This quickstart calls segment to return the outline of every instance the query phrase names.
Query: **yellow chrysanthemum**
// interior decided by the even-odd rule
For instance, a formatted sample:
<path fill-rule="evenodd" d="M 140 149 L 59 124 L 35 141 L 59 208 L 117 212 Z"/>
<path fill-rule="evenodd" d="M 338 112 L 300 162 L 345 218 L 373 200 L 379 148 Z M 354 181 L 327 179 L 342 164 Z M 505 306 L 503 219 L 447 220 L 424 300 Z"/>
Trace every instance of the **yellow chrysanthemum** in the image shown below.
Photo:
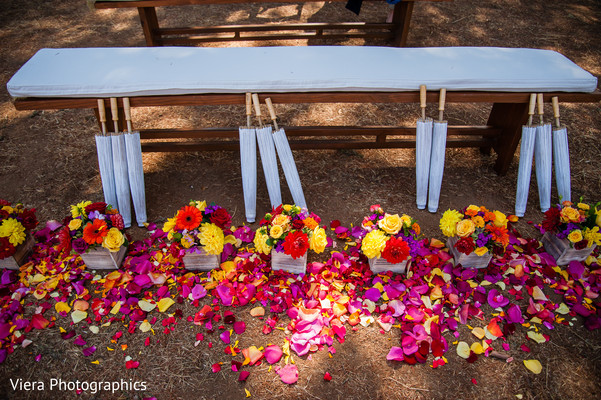
<path fill-rule="evenodd" d="M 378 225 L 380 229 L 384 230 L 387 234 L 393 235 L 397 234 L 403 226 L 404 222 L 402 218 L 397 214 L 392 215 L 386 214 L 382 219 L 378 221 Z M 410 216 L 409 218 L 409 225 L 410 223 Z"/>
<path fill-rule="evenodd" d="M 168 218 L 166 222 L 164 223 L 163 228 L 162 227 L 163 232 L 172 233 L 176 225 L 176 218 L 174 217 L 172 218 Z"/>
<path fill-rule="evenodd" d="M 78 230 L 80 228 L 82 224 L 82 220 L 77 218 L 71 220 L 68 225 L 69 230 L 72 231 Z"/>
<path fill-rule="evenodd" d="M 200 242 L 204 249 L 207 254 L 212 254 L 216 255 L 220 254 L 223 250 L 224 244 L 224 235 L 222 229 L 216 225 L 211 223 L 203 223 L 201 226 L 200 232 L 198 235 Z"/>
<path fill-rule="evenodd" d="M 269 238 L 269 236 L 265 234 L 260 230 L 257 230 L 253 241 L 255 248 L 258 253 L 269 254 L 271 251 L 272 247 L 268 245 L 267 246 L 267 241 Z"/>
<path fill-rule="evenodd" d="M 73 218 L 77 218 L 85 213 L 85 207 L 93 203 L 90 201 L 83 201 L 85 202 L 81 202 L 76 205 L 71 205 L 71 213 Z"/>
<path fill-rule="evenodd" d="M 389 238 L 385 233 L 378 229 L 375 229 L 368 233 L 363 240 L 361 245 L 361 249 L 365 256 L 369 258 L 373 258 L 380 257 L 381 253 L 385 246 L 386 242 Z"/>
<path fill-rule="evenodd" d="M 582 230 L 575 230 L 571 232 L 570 233 L 567 238 L 568 238 L 569 241 L 573 243 L 577 243 L 583 240 Z"/>
<path fill-rule="evenodd" d="M 472 221 L 477 228 L 484 228 L 485 224 L 485 222 L 482 216 L 476 216 L 472 218 Z"/>
<path fill-rule="evenodd" d="M 320 227 L 316 227 L 313 231 L 312 235 L 309 240 L 310 249 L 317 253 L 322 253 L 327 245 L 327 237 L 326 233 L 324 229 Z"/>
<path fill-rule="evenodd" d="M 507 228 L 507 223 L 508 221 L 506 215 L 499 211 L 494 211 L 495 217 L 496 217 L 493 223 L 497 227 Z"/>
<path fill-rule="evenodd" d="M 283 228 L 279 225 L 273 225 L 270 230 L 270 236 L 275 239 L 279 239 L 282 235 L 284 231 L 283 232 Z"/>
<path fill-rule="evenodd" d="M 118 228 L 112 226 L 109 230 L 107 234 L 103 239 L 102 246 L 112 252 L 118 252 L 125 241 L 124 235 L 120 232 Z"/>
<path fill-rule="evenodd" d="M 599 227 L 597 226 L 593 228 L 592 229 L 588 228 L 585 229 L 584 234 L 584 239 L 588 241 L 587 247 L 592 247 L 593 243 L 597 245 L 601 245 L 601 234 L 599 231 Z"/>
<path fill-rule="evenodd" d="M 456 226 L 458 222 L 462 220 L 463 217 L 462 214 L 455 210 L 450 210 L 450 209 L 444 212 L 439 225 L 442 232 L 445 236 L 450 237 L 455 236 L 456 232 Z"/>
<path fill-rule="evenodd" d="M 7 237 L 9 241 L 13 246 L 17 246 L 25 241 L 26 235 L 24 226 L 20 222 L 13 218 L 9 218 L 4 220 L 0 226 L 0 237 Z"/>

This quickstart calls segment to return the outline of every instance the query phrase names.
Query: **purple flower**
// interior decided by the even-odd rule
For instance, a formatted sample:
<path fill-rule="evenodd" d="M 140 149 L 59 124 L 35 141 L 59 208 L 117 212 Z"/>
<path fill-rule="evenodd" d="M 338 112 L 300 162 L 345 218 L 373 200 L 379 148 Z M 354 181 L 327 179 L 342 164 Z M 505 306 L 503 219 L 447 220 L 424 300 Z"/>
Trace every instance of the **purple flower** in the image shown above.
<path fill-rule="evenodd" d="M 100 213 L 98 210 L 93 210 L 95 211 L 90 212 L 88 216 L 88 219 L 92 220 L 97 219 L 103 220 L 105 219 L 105 215 Z"/>
<path fill-rule="evenodd" d="M 489 236 L 484 233 L 480 233 L 478 236 L 476 243 L 478 247 L 484 247 L 489 241 Z"/>
<path fill-rule="evenodd" d="M 85 253 L 89 246 L 88 245 L 86 241 L 82 238 L 77 238 L 79 239 L 75 239 L 72 243 L 72 246 L 73 250 L 77 252 L 79 254 Z"/>

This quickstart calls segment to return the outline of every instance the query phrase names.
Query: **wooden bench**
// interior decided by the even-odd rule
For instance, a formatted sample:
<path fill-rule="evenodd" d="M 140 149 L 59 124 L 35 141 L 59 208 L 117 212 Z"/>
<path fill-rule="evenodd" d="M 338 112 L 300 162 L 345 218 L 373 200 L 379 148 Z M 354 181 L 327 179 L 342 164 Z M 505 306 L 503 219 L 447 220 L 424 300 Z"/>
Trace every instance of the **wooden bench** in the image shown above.
<path fill-rule="evenodd" d="M 89 108 L 97 111 L 97 98 L 129 97 L 131 107 L 219 105 L 244 105 L 246 92 L 258 92 L 261 102 L 269 96 L 275 104 L 325 103 L 419 103 L 419 82 L 428 84 L 427 102 L 437 103 L 441 86 L 447 88 L 446 103 L 492 103 L 487 125 L 481 126 L 449 126 L 447 147 L 475 147 L 487 151 L 492 148 L 497 154 L 495 169 L 501 175 L 508 171 L 521 136 L 521 126 L 526 122 L 530 92 L 544 92 L 545 103 L 556 95 L 561 103 L 601 102 L 596 78 L 557 53 L 544 50 L 481 48 L 428 48 L 424 49 L 332 46 L 328 47 L 212 48 L 48 49 L 37 54 L 9 81 L 8 87 L 18 110 Z M 373 149 L 410 148 L 415 146 L 415 126 L 358 127 L 354 126 L 286 127 L 292 149 Z M 141 139 L 154 139 L 141 145 L 144 152 L 179 151 L 238 150 L 238 127 L 227 128 L 180 130 L 141 130 Z M 253 69 L 247 58 L 252 55 L 272 61 L 278 67 L 263 71 L 267 64 Z M 503 74 L 523 76 L 516 81 L 501 81 Z M 362 74 L 369 78 L 367 82 L 350 82 Z M 359 58 L 363 63 L 349 67 L 349 59 Z M 202 140 L 173 142 L 174 138 L 194 138 Z M 487 73 L 494 73 L 492 87 L 486 80 Z M 486 71 L 483 65 L 490 56 L 494 60 Z M 529 64 L 540 59 L 545 64 L 534 68 Z M 347 68 L 340 70 L 331 67 L 336 61 Z M 244 63 L 231 65 L 237 54 Z M 314 75 L 315 82 L 309 84 L 303 79 Z M 323 66 L 309 56 L 318 54 Z M 140 79 L 138 87 L 130 83 L 131 79 Z M 447 73 L 436 80 L 429 75 Z M 508 65 L 502 59 L 517 59 Z M 189 63 L 191 76 L 185 78 Z M 462 71 L 463 66 L 477 69 Z M 197 77 L 200 81 L 186 86 Z M 158 76 L 158 70 L 165 70 L 165 74 Z M 215 71 L 220 64 L 225 70 Z M 195 60 L 198 55 L 206 62 Z M 288 75 L 297 78 L 285 80 Z"/>
<path fill-rule="evenodd" d="M 98 0 L 94 2 L 95 9 L 108 9 L 137 8 L 147 46 L 186 45 L 196 45 L 200 43 L 215 42 L 281 40 L 298 39 L 321 39 L 376 38 L 389 41 L 393 46 L 403 47 L 406 45 L 414 3 L 420 1 L 448 2 L 454 0 L 402 0 L 394 6 L 391 22 L 378 22 L 366 23 L 362 22 L 294 23 L 260 24 L 230 25 L 194 27 L 160 27 L 156 12 L 156 7 L 220 4 L 270 3 L 296 3 L 300 1 L 288 0 L 151 0 L 127 1 L 106 1 Z M 299 3 L 321 2 L 321 0 L 303 0 Z M 348 0 L 329 0 L 335 2 L 345 2 Z M 385 0 L 365 0 L 383 2 Z"/>

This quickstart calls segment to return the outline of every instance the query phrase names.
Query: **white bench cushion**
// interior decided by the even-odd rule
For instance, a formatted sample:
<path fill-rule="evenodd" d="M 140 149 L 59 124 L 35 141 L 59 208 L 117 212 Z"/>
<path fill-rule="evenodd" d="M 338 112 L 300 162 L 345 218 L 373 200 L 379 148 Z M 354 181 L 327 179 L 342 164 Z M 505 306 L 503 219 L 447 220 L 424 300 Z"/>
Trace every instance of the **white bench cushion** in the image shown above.
<path fill-rule="evenodd" d="M 516 92 L 593 92 L 597 86 L 597 79 L 564 56 L 554 51 L 535 49 L 476 47 L 404 48 L 348 46 L 309 46 L 304 47 L 197 48 L 191 47 L 97 48 L 43 49 L 39 51 L 11 78 L 7 85 L 9 93 L 14 97 L 107 97 L 215 93 L 345 91 L 415 91 L 424 83 L 430 91 L 442 88 L 453 91 L 462 90 Z"/>

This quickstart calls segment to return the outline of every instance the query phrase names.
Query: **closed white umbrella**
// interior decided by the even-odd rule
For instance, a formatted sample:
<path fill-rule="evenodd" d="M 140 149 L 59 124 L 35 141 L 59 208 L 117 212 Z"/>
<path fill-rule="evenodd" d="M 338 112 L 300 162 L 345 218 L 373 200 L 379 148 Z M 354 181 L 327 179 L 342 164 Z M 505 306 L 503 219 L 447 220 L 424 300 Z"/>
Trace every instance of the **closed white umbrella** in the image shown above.
<path fill-rule="evenodd" d="M 96 135 L 95 136 L 99 166 L 99 170 L 102 184 L 105 203 L 110 204 L 117 207 L 117 201 L 115 183 L 113 164 L 112 152 L 111 137 L 107 135 L 106 116 L 106 111 L 103 99 L 98 99 L 98 105 L 99 119 L 101 123 L 101 133 Z"/>
<path fill-rule="evenodd" d="M 114 132 L 111 136 L 112 150 L 116 192 L 117 196 L 117 207 L 123 218 L 124 224 L 126 228 L 131 226 L 131 209 L 128 170 L 127 165 L 127 158 L 125 146 L 125 140 L 124 135 L 119 132 L 117 98 L 110 98 L 111 109 L 114 126 Z"/>
<path fill-rule="evenodd" d="M 293 199 L 294 204 L 302 208 L 307 208 L 306 202 L 299 175 L 290 146 L 283 128 L 279 128 L 276 120 L 277 118 L 270 98 L 266 98 L 266 102 L 275 130 L 273 133 L 273 138 L 277 151 L 278 157 L 286 178 L 287 183 Z"/>
<path fill-rule="evenodd" d="M 138 226 L 143 227 L 147 220 L 144 176 L 142 154 L 140 138 L 140 132 L 132 130 L 131 113 L 129 98 L 123 98 L 123 102 L 127 126 L 127 132 L 123 134 L 125 143 L 129 183 Z"/>
<path fill-rule="evenodd" d="M 515 214 L 519 217 L 523 217 L 526 209 L 530 185 L 533 159 L 536 136 L 536 127 L 532 125 L 533 116 L 536 104 L 536 94 L 531 94 L 528 113 L 529 114 L 528 123 L 522 127 L 522 135 L 520 149 L 520 156 L 516 192 Z"/>
<path fill-rule="evenodd" d="M 256 143 L 256 135 L 255 128 L 251 126 L 251 117 L 252 113 L 251 94 L 246 92 L 246 106 L 247 126 L 239 128 L 240 155 L 241 161 L 241 172 L 243 189 L 243 193 L 245 205 L 245 211 L 247 222 L 251 223 L 255 222 L 256 216 L 256 202 L 257 180 Z"/>
<path fill-rule="evenodd" d="M 555 176 L 558 193 L 559 198 L 561 202 L 566 201 L 571 201 L 571 186 L 570 161 L 568 141 L 567 131 L 566 127 L 561 126 L 559 118 L 560 117 L 559 108 L 558 97 L 552 97 L 552 101 L 556 126 L 553 130 L 553 160 L 555 167 Z"/>
<path fill-rule="evenodd" d="M 433 123 L 432 143 L 430 163 L 428 199 L 428 211 L 434 213 L 437 211 L 439 203 L 441 187 L 444 170 L 445 156 L 447 133 L 447 121 L 443 121 L 443 117 L 446 95 L 446 89 L 442 88 L 440 91 L 439 102 L 439 119 Z"/>
<path fill-rule="evenodd" d="M 426 99 L 426 85 L 420 85 L 420 105 L 422 112 L 421 119 L 418 119 L 416 125 L 416 201 L 418 209 L 425 209 L 427 201 L 428 182 L 432 142 L 432 131 L 433 123 L 432 119 L 425 117 Z"/>
<path fill-rule="evenodd" d="M 543 96 L 541 92 L 537 95 L 538 107 L 538 111 L 540 118 L 540 123 L 536 128 L 535 155 L 535 161 L 536 173 L 541 211 L 544 212 L 550 209 L 552 173 L 552 127 L 550 123 L 544 123 L 543 116 L 544 111 L 543 104 Z"/>
<path fill-rule="evenodd" d="M 261 159 L 271 204 L 272 207 L 276 207 L 282 204 L 280 184 L 278 170 L 275 146 L 274 143 L 271 126 L 263 126 L 261 118 L 261 113 L 259 101 L 257 94 L 252 94 L 252 98 L 259 124 L 259 128 L 256 129 L 257 140 L 258 142 Z"/>

